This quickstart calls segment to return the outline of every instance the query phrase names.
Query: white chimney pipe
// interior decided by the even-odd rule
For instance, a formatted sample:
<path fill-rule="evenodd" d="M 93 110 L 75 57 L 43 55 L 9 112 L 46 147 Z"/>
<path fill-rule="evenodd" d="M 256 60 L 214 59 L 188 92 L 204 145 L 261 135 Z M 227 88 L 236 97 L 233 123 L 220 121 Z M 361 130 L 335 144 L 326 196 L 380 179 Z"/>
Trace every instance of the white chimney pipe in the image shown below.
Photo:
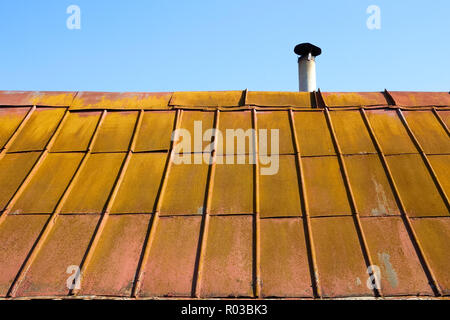
<path fill-rule="evenodd" d="M 316 82 L 316 70 L 315 57 L 321 54 L 321 49 L 309 43 L 303 43 L 295 46 L 294 52 L 300 56 L 298 59 L 299 85 L 299 92 L 311 92 L 316 91 L 317 87 Z"/>

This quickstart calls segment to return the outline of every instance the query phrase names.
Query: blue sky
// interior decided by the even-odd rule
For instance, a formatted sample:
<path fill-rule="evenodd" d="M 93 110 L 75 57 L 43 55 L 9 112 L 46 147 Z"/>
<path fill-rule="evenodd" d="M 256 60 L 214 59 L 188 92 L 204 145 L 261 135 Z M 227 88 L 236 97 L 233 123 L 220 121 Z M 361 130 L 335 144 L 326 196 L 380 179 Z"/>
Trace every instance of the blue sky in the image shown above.
<path fill-rule="evenodd" d="M 374 0 L 312 1 L 256 0 L 200 1 L 146 0 L 111 1 L 91 0 L 51 1 L 1 0 L 0 5 L 0 90 L 176 91 L 241 89 L 279 91 L 296 91 L 298 86 L 296 58 L 292 48 L 300 42 L 311 42 L 323 48 L 323 55 L 317 58 L 318 86 L 324 91 L 378 91 L 386 88 L 390 90 L 450 91 L 450 0 L 417 1 L 407 0 Z M 66 27 L 67 7 L 74 4 L 81 8 L 81 30 L 70 30 Z M 369 16 L 365 11 L 372 4 L 381 8 L 381 30 L 369 30 L 365 24 Z"/>

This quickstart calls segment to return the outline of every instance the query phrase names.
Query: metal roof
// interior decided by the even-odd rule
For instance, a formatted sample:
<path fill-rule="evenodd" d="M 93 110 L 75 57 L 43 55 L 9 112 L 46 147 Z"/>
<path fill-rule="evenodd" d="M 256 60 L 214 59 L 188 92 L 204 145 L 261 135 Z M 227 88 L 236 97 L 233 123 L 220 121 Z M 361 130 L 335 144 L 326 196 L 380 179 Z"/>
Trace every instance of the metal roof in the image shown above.
<path fill-rule="evenodd" d="M 450 93 L 400 92 L 309 93 L 287 92 L 256 92 L 244 90 L 220 92 L 134 93 L 72 92 L 0 92 L 0 278 L 0 298 L 42 297 L 103 297 L 152 298 L 168 297 L 189 298 L 227 297 L 326 298 L 365 296 L 450 296 L 450 177 Z M 170 160 L 175 151 L 171 138 L 174 129 L 184 128 L 193 133 L 194 121 L 201 121 L 204 129 L 279 129 L 279 142 L 279 154 L 279 172 L 273 175 L 261 175 L 261 150 L 248 144 L 244 150 L 220 148 L 228 144 L 225 136 L 218 150 L 206 155 L 213 163 L 175 164 Z M 381 269 L 381 289 L 367 287 L 369 265 Z M 81 267 L 81 287 L 68 289 L 69 266 Z M 190 157 L 201 155 L 208 144 L 216 142 L 212 139 L 195 147 Z M 221 160 L 242 157 L 246 164 L 231 164 Z"/>

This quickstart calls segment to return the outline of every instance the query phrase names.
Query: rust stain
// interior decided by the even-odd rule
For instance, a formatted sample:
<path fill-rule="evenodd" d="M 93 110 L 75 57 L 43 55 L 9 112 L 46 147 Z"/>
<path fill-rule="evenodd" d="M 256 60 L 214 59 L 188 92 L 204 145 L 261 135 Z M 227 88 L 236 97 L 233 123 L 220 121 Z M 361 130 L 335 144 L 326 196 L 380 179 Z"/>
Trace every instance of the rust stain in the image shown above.
<path fill-rule="evenodd" d="M 170 106 L 184 106 L 207 107 L 235 107 L 244 105 L 244 91 L 216 91 L 206 92 L 175 92 L 170 102 Z"/>
<path fill-rule="evenodd" d="M 403 106 L 412 107 L 435 106 L 450 106 L 450 94 L 447 92 L 405 92 L 389 91 L 389 93 L 395 101 L 396 105 Z"/>
<path fill-rule="evenodd" d="M 298 107 L 311 108 L 313 103 L 312 93 L 300 92 L 276 92 L 254 91 L 248 91 L 246 98 L 246 105 L 266 106 L 268 107 L 272 106 L 277 107 Z"/>
<path fill-rule="evenodd" d="M 77 92 L 68 92 L 46 91 L 38 92 L 40 91 L 0 91 L 0 105 L 15 106 L 29 106 L 34 105 L 38 106 L 61 107 L 68 107 L 72 102 Z"/>
<path fill-rule="evenodd" d="M 389 105 L 383 93 L 381 92 L 323 92 L 322 95 L 327 106 L 332 107 L 340 107 L 363 106 L 368 106 Z"/>
<path fill-rule="evenodd" d="M 0 111 L 0 151 L 4 147 L 13 134 L 25 117 L 30 109 L 28 108 L 1 108 Z"/>
<path fill-rule="evenodd" d="M 70 109 L 72 110 L 81 109 L 136 109 L 140 108 L 147 109 L 168 108 L 168 104 L 173 93 L 159 93 L 129 92 L 80 92 L 76 97 L 73 102 Z"/>

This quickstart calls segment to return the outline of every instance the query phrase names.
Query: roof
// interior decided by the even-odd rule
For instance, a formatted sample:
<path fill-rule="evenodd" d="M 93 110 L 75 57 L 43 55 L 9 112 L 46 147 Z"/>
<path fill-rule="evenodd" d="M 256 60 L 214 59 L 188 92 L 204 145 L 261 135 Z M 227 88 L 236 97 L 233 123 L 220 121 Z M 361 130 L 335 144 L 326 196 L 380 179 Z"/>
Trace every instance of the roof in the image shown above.
<path fill-rule="evenodd" d="M 368 92 L 340 93 L 256 92 L 244 90 L 221 92 L 130 93 L 68 92 L 0 92 L 0 296 L 5 298 L 42 297 L 123 297 L 127 298 L 190 297 L 308 298 L 423 296 L 450 296 L 450 217 L 449 213 L 450 179 L 450 96 L 448 92 Z M 279 171 L 273 175 L 261 175 L 264 166 L 259 148 L 210 153 L 213 163 L 175 164 L 172 160 L 176 151 L 170 138 L 174 129 L 184 128 L 192 132 L 196 120 L 202 120 L 203 129 L 279 129 Z M 240 156 L 247 160 L 256 154 L 256 164 L 219 164 L 218 160 Z M 366 286 L 371 274 L 381 274 L 381 288 Z M 79 266 L 82 275 L 80 286 L 68 287 Z M 201 147 L 190 156 L 203 152 Z"/>

